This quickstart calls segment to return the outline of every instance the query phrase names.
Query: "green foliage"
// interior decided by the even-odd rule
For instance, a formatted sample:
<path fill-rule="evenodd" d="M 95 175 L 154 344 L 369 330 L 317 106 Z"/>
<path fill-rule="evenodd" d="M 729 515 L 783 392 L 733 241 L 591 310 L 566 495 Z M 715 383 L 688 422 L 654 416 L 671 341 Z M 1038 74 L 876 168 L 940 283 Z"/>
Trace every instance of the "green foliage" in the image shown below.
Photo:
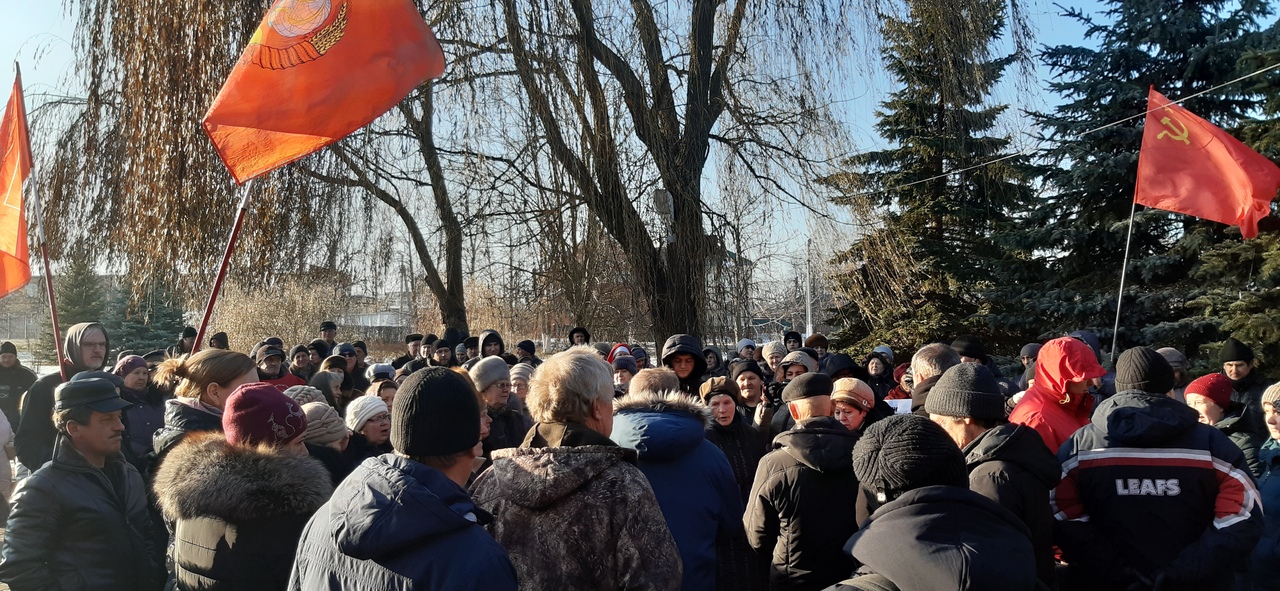
<path fill-rule="evenodd" d="M 183 309 L 171 291 L 162 286 L 153 286 L 142 299 L 130 301 L 131 290 L 125 288 L 116 290 L 112 295 L 111 307 L 106 324 L 110 332 L 113 347 L 118 350 L 129 349 L 140 355 L 153 350 L 166 348 L 177 341 L 185 325 Z"/>
<path fill-rule="evenodd" d="M 102 322 L 108 301 L 108 292 L 94 268 L 94 264 L 90 257 L 82 255 L 68 257 L 66 269 L 54 278 L 55 302 L 59 318 L 59 327 L 63 335 L 71 325 L 85 322 Z M 51 318 L 45 316 L 42 320 L 41 343 L 51 348 L 47 350 L 40 348 L 41 354 L 36 356 L 41 363 L 51 363 L 55 359 L 54 338 Z M 55 337 L 60 341 L 62 336 Z"/>
<path fill-rule="evenodd" d="M 883 342 L 905 349 L 933 339 L 973 331 L 972 316 L 986 310 L 983 296 L 997 262 L 1007 255 L 991 238 L 1013 209 L 1029 197 L 1016 159 L 941 178 L 942 173 L 998 158 L 1010 152 L 1009 138 L 990 134 L 1005 105 L 988 106 L 987 97 L 1004 72 L 1019 56 L 990 57 L 992 46 L 1000 40 L 1005 26 L 1005 3 L 991 0 L 968 0 L 942 18 L 925 2 L 908 2 L 910 12 L 905 20 L 886 16 L 882 30 L 887 43 L 882 55 L 888 71 L 902 84 L 878 109 L 877 131 L 894 147 L 862 154 L 847 160 L 848 172 L 828 180 L 847 194 L 837 201 L 857 206 L 860 199 L 885 212 L 882 225 L 865 234 L 835 260 L 846 268 L 834 281 L 849 303 L 835 310 L 837 324 L 848 327 L 835 335 L 837 346 L 863 351 Z"/>

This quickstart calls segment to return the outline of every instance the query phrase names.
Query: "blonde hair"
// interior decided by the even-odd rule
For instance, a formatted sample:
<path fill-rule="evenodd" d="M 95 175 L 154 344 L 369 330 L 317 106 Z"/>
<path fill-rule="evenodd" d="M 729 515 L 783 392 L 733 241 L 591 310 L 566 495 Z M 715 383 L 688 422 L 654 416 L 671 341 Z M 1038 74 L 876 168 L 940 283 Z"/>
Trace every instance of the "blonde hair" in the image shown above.
<path fill-rule="evenodd" d="M 231 382 L 256 368 L 254 362 L 245 354 L 233 351 L 209 348 L 202 350 L 197 353 L 164 360 L 156 369 L 155 379 L 158 384 L 173 384 L 176 397 L 183 398 L 200 399 L 206 392 L 208 385 L 213 384 L 223 385 Z"/>
<path fill-rule="evenodd" d="M 542 364 L 529 383 L 529 392 L 526 402 L 533 419 L 540 423 L 585 423 L 591 415 L 593 405 L 602 400 L 611 401 L 613 396 L 612 367 L 601 358 L 593 346 L 579 345 L 552 357 Z"/>

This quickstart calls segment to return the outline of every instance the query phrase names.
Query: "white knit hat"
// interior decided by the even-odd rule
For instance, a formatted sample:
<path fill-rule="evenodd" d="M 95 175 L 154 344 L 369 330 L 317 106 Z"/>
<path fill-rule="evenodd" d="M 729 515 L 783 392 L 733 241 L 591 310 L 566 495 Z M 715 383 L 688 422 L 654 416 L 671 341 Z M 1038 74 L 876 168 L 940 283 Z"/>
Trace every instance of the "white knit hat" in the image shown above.
<path fill-rule="evenodd" d="M 346 425 L 352 432 L 359 432 L 370 418 L 378 414 L 389 411 L 388 407 L 380 397 L 367 395 L 357 397 L 348 404 L 346 411 Z"/>

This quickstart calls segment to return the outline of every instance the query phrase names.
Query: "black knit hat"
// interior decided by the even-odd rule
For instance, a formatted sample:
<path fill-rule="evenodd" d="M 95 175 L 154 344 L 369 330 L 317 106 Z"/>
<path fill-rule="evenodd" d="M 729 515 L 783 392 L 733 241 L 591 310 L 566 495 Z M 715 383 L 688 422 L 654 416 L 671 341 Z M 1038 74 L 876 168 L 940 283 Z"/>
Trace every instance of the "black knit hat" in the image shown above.
<path fill-rule="evenodd" d="M 765 374 L 758 364 L 753 360 L 741 360 L 731 364 L 730 369 L 730 377 L 736 381 L 741 374 L 747 372 L 754 373 L 763 380 Z"/>
<path fill-rule="evenodd" d="M 785 403 L 818 396 L 830 396 L 833 390 L 833 382 L 830 377 L 824 374 L 815 372 L 807 372 L 791 380 L 783 389 L 782 398 Z"/>
<path fill-rule="evenodd" d="M 12 342 L 6 341 L 0 344 L 0 354 L 11 354 L 16 355 L 17 351 L 16 346 Z"/>
<path fill-rule="evenodd" d="M 197 330 L 193 327 L 187 326 L 183 328 L 181 334 L 181 338 L 193 338 L 197 336 Z"/>
<path fill-rule="evenodd" d="M 412 333 L 405 336 L 404 339 L 405 344 L 409 344 L 416 341 L 423 341 L 424 338 L 422 334 L 418 333 Z"/>
<path fill-rule="evenodd" d="M 1145 347 L 1135 347 L 1123 352 L 1117 360 L 1116 367 L 1115 387 L 1117 392 L 1136 390 L 1151 394 L 1164 395 L 1174 388 L 1176 380 L 1172 367 L 1162 355 L 1153 349 Z"/>
<path fill-rule="evenodd" d="M 527 352 L 531 355 L 536 354 L 536 346 L 534 342 L 530 340 L 523 340 L 518 343 L 516 348 L 523 351 Z"/>
<path fill-rule="evenodd" d="M 229 346 L 229 340 L 228 336 L 226 332 L 218 332 L 209 337 L 209 342 L 211 346 L 215 343 L 221 344 L 224 346 Z"/>
<path fill-rule="evenodd" d="M 911 490 L 924 487 L 941 485 L 968 488 L 968 476 L 964 457 L 959 448 L 941 426 L 922 416 L 908 414 L 891 416 L 878 421 L 866 428 L 853 450 L 853 467 L 856 477 L 863 487 L 875 494 L 878 502 L 888 502 Z"/>
<path fill-rule="evenodd" d="M 964 363 L 948 368 L 930 390 L 924 406 L 925 412 L 952 417 L 969 417 L 979 420 L 999 420 L 1005 418 L 1004 408 L 1006 399 L 1000 392 L 999 385 L 990 370 L 983 366 L 975 363 Z"/>
<path fill-rule="evenodd" d="M 987 356 L 983 344 L 980 338 L 974 335 L 960 335 L 950 344 L 954 351 L 960 356 L 983 360 L 985 363 Z"/>
<path fill-rule="evenodd" d="M 1219 362 L 1224 363 L 1236 361 L 1252 362 L 1255 358 L 1253 351 L 1249 346 L 1234 338 L 1228 338 L 1224 343 L 1219 355 Z"/>
<path fill-rule="evenodd" d="M 448 341 L 443 339 L 437 339 L 433 344 L 433 348 L 438 349 L 445 348 L 450 349 L 454 346 Z"/>
<path fill-rule="evenodd" d="M 411 374 L 401 385 L 393 402 L 390 442 L 397 452 L 410 457 L 451 455 L 473 447 L 480 441 L 480 410 L 475 391 L 465 378 L 459 374 L 441 367 L 430 367 Z"/>

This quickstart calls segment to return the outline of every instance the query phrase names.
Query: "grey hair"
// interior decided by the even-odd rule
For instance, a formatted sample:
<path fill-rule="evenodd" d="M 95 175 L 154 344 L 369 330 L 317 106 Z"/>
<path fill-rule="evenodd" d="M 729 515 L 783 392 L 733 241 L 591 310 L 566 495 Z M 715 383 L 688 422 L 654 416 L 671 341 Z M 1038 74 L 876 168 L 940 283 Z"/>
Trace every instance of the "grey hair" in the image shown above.
<path fill-rule="evenodd" d="M 911 361 L 911 368 L 915 383 L 919 383 L 927 379 L 941 375 L 948 369 L 961 363 L 957 353 L 949 345 L 938 343 L 927 345 L 916 352 Z"/>
<path fill-rule="evenodd" d="M 593 406 L 600 401 L 612 404 L 613 392 L 613 374 L 611 366 L 603 360 L 591 345 L 579 345 L 553 356 L 545 361 L 530 380 L 527 405 L 534 420 L 541 423 L 584 423 L 591 415 Z"/>

